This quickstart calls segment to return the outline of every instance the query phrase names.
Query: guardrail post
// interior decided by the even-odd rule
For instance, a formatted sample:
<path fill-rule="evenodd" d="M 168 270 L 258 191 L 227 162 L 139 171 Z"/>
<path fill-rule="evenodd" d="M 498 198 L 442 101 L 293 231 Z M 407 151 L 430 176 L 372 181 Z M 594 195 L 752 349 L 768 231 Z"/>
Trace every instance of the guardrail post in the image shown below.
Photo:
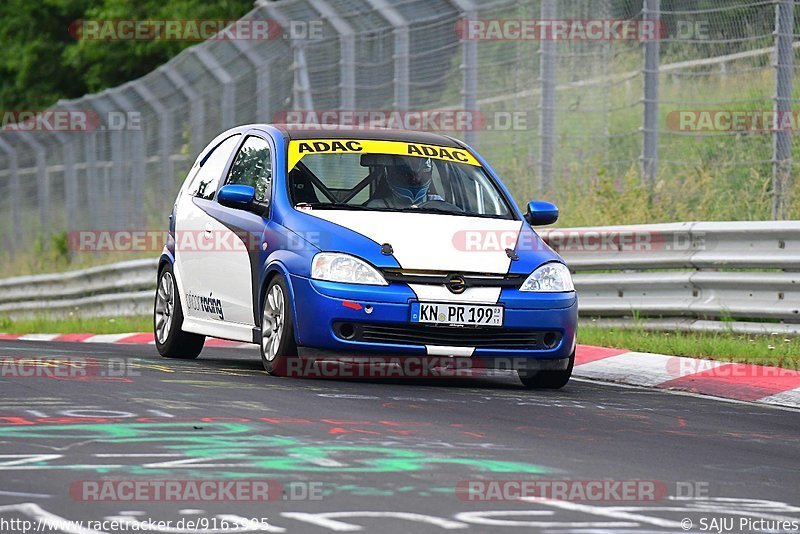
<path fill-rule="evenodd" d="M 157 195 L 158 210 L 163 212 L 164 202 L 172 202 L 167 198 L 174 193 L 172 185 L 174 181 L 172 159 L 172 126 L 174 118 L 171 110 L 167 109 L 149 89 L 140 82 L 134 82 L 131 87 L 153 111 L 159 127 L 158 129 L 161 175 L 159 179 L 161 190 Z"/>
<path fill-rule="evenodd" d="M 86 161 L 86 180 L 88 193 L 91 227 L 95 231 L 112 219 L 112 213 L 119 213 L 117 203 L 118 197 L 111 193 L 114 180 L 108 179 L 109 171 L 108 162 L 98 160 L 105 152 L 106 145 L 111 144 L 112 159 L 116 144 L 116 132 L 108 132 L 107 127 L 108 116 L 103 120 L 102 113 L 107 113 L 109 109 L 102 98 L 92 96 L 83 98 L 84 105 L 97 112 L 99 121 L 97 130 L 87 135 L 84 150 Z M 116 173 L 121 171 L 120 165 L 112 165 L 111 172 Z"/>
<path fill-rule="evenodd" d="M 128 203 L 128 222 L 138 230 L 142 228 L 143 222 L 144 191 L 145 171 L 146 150 L 144 138 L 144 132 L 141 127 L 137 130 L 133 130 L 126 117 L 125 130 L 120 132 L 121 137 L 130 139 L 129 145 L 130 189 L 132 197 Z M 119 107 L 121 111 L 133 111 L 138 112 L 127 97 L 122 92 L 128 88 L 130 84 L 126 84 L 108 94 Z"/>
<path fill-rule="evenodd" d="M 292 68 L 293 72 L 293 94 L 292 101 L 294 110 L 314 110 L 313 98 L 311 92 L 311 86 L 305 54 L 305 42 L 298 40 L 292 40 L 293 60 Z"/>
<path fill-rule="evenodd" d="M 22 203 L 21 192 L 18 170 L 18 162 L 16 150 L 12 145 L 7 142 L 0 135 L 0 150 L 6 153 L 9 165 L 9 198 L 12 222 L 11 247 L 12 252 L 18 248 L 22 243 L 21 210 Z"/>
<path fill-rule="evenodd" d="M 339 35 L 340 49 L 340 110 L 354 110 L 356 105 L 355 49 L 355 32 L 350 24 L 344 19 L 324 0 L 309 0 L 310 5 L 319 12 L 321 16 L 325 17 Z"/>
<path fill-rule="evenodd" d="M 792 110 L 793 61 L 794 17 L 794 0 L 777 0 L 775 8 L 775 57 L 774 61 L 775 75 L 775 86 L 774 109 L 776 122 L 773 132 L 772 182 L 773 188 L 773 219 L 780 220 L 787 218 L 784 195 L 784 191 L 788 187 L 791 174 L 792 158 L 792 134 L 791 129 L 783 130 L 779 126 L 785 115 Z"/>
<path fill-rule="evenodd" d="M 644 21 L 652 23 L 656 29 L 655 38 L 646 41 L 644 55 L 644 110 L 643 131 L 642 170 L 644 179 L 651 192 L 655 184 L 658 171 L 658 150 L 659 76 L 660 50 L 660 0 L 645 0 L 643 8 L 643 15 Z"/>
<path fill-rule="evenodd" d="M 541 86 L 540 101 L 540 167 L 539 171 L 541 183 L 540 194 L 546 195 L 553 191 L 554 183 L 554 158 L 556 139 L 556 65 L 556 43 L 550 38 L 546 38 L 540 42 L 540 82 Z M 540 19 L 545 20 L 553 20 L 557 18 L 557 9 L 556 0 L 542 0 L 541 4 Z"/>
<path fill-rule="evenodd" d="M 88 129 L 86 131 L 72 132 L 62 132 L 58 137 L 61 142 L 64 160 L 64 168 L 67 231 L 77 230 L 79 214 L 79 186 L 77 172 L 77 160 L 76 156 L 75 145 L 79 136 L 83 136 L 92 135 Z M 66 110 L 85 114 L 85 110 L 77 109 L 72 101 L 60 100 L 56 105 Z M 90 125 L 89 120 L 87 122 L 87 129 Z M 84 191 L 84 195 L 91 194 Z M 94 205 L 86 203 L 89 207 Z M 88 174 L 88 164 L 87 166 L 87 176 Z"/>
<path fill-rule="evenodd" d="M 168 80 L 184 97 L 189 105 L 190 111 L 190 152 L 195 156 L 200 154 L 206 143 L 204 130 L 205 112 L 203 104 L 203 100 L 200 96 L 188 83 L 179 72 L 169 65 L 159 68 Z"/>
<path fill-rule="evenodd" d="M 108 133 L 107 137 L 110 141 L 110 161 L 105 162 L 102 181 L 103 192 L 106 197 L 104 215 L 94 229 L 99 229 L 100 225 L 110 229 L 121 229 L 129 222 L 125 220 L 125 213 L 123 209 L 123 184 L 124 178 L 123 174 L 125 157 L 126 144 L 123 138 L 124 132 L 112 130 L 108 128 L 109 117 L 118 110 L 108 102 L 108 93 L 106 90 L 89 103 L 101 114 L 101 122 Z"/>
<path fill-rule="evenodd" d="M 308 72 L 308 68 L 305 57 L 305 42 L 290 35 L 289 46 L 292 57 L 291 68 L 293 77 L 292 96 L 292 110 L 313 110 L 313 99 L 311 93 L 310 77 Z M 291 28 L 291 21 L 280 9 L 276 8 L 273 2 L 259 0 L 256 4 L 258 7 L 265 10 L 271 20 L 277 21 L 282 28 Z"/>
<path fill-rule="evenodd" d="M 293 77 L 292 96 L 292 110 L 313 110 L 310 78 L 305 57 L 305 41 L 289 35 L 289 51 L 292 56 L 291 68 Z M 291 21 L 272 1 L 258 0 L 255 6 L 265 10 L 271 20 L 275 21 L 283 28 L 291 28 Z"/>
<path fill-rule="evenodd" d="M 463 75 L 462 82 L 462 96 L 464 111 L 468 113 L 476 113 L 478 105 L 477 100 L 478 54 L 477 41 L 465 35 L 462 41 L 462 62 L 461 66 Z M 450 0 L 462 13 L 465 21 L 476 20 L 479 15 L 477 8 L 473 0 Z M 473 126 L 463 132 L 464 139 L 467 144 L 474 145 L 476 140 L 475 120 L 472 120 Z"/>
<path fill-rule="evenodd" d="M 189 53 L 193 53 L 212 77 L 222 86 L 221 97 L 221 120 L 220 129 L 224 130 L 235 126 L 235 103 L 234 80 L 212 54 L 202 44 L 188 49 Z"/>
<path fill-rule="evenodd" d="M 44 239 L 42 244 L 45 249 L 49 246 L 48 240 L 50 233 L 50 182 L 46 162 L 45 147 L 28 132 L 18 132 L 19 138 L 31 147 L 35 153 L 37 172 L 37 200 L 40 216 L 40 229 Z"/>
<path fill-rule="evenodd" d="M 97 141 L 99 133 L 96 129 L 95 131 L 85 133 L 84 148 L 84 159 L 86 167 L 86 177 L 85 192 L 87 199 L 86 204 L 88 208 L 89 222 L 92 229 L 97 229 L 101 220 L 100 215 L 103 204 L 103 200 L 100 194 L 101 181 L 99 180 L 98 173 L 97 157 L 98 153 Z M 85 100 L 87 107 L 89 99 Z M 96 127 L 101 128 L 100 123 Z"/>
<path fill-rule="evenodd" d="M 78 211 L 78 189 L 76 167 L 75 169 L 76 162 L 74 142 L 74 133 L 59 133 L 63 154 L 66 218 L 67 231 L 71 231 L 77 229 Z"/>
<path fill-rule="evenodd" d="M 271 108 L 271 90 L 270 71 L 273 58 L 266 58 L 255 51 L 250 43 L 246 44 L 237 39 L 229 41 L 237 50 L 252 65 L 256 84 L 256 117 L 254 117 L 253 122 L 273 122 L 273 114 Z"/>
<path fill-rule="evenodd" d="M 401 13 L 386 0 L 366 0 L 387 22 L 392 25 L 394 37 L 394 98 L 393 107 L 397 110 L 407 111 L 409 107 L 410 57 L 410 39 L 408 23 Z"/>

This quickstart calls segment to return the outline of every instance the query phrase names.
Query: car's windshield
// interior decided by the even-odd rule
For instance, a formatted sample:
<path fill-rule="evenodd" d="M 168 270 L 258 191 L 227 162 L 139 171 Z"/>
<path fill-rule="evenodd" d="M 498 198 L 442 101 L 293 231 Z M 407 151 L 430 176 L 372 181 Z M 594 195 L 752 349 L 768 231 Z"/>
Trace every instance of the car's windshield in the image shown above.
<path fill-rule="evenodd" d="M 500 191 L 476 160 L 462 149 L 449 149 L 447 153 L 435 152 L 433 147 L 423 146 L 427 151 L 409 156 L 405 147 L 415 147 L 409 143 L 377 142 L 377 149 L 367 154 L 363 145 L 372 147 L 369 141 L 350 145 L 352 152 L 342 142 L 343 150 L 339 152 L 313 152 L 313 141 L 304 146 L 311 148 L 308 154 L 298 153 L 295 146 L 294 157 L 290 154 L 289 189 L 293 205 L 313 209 L 337 209 L 444 213 L 471 216 L 513 219 L 514 215 Z M 321 142 L 317 142 L 317 148 L 326 148 Z"/>

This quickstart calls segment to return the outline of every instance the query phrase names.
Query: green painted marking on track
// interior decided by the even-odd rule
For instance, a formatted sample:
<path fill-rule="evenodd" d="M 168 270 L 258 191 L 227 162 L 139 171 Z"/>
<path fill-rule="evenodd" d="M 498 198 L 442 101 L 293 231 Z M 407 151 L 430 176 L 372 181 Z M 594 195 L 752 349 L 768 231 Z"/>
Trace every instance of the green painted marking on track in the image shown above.
<path fill-rule="evenodd" d="M 74 424 L 47 426 L 16 426 L 0 427 L 0 438 L 94 441 L 100 443 L 124 444 L 128 443 L 151 444 L 185 455 L 185 459 L 208 459 L 210 464 L 228 464 L 241 462 L 241 465 L 227 466 L 221 471 L 214 467 L 204 470 L 202 464 L 178 468 L 166 467 L 145 468 L 139 465 L 130 465 L 117 468 L 106 468 L 89 466 L 49 466 L 47 462 L 30 464 L 55 469 L 91 469 L 104 474 L 119 470 L 132 474 L 162 474 L 189 473 L 193 476 L 207 476 L 210 469 L 217 476 L 236 478 L 244 476 L 261 476 L 270 472 L 367 473 L 409 472 L 426 470 L 441 466 L 462 466 L 477 471 L 540 474 L 550 472 L 547 468 L 534 464 L 473 458 L 452 458 L 432 456 L 428 451 L 422 452 L 409 449 L 347 445 L 305 446 L 296 439 L 258 434 L 258 429 L 247 423 L 181 423 L 128 423 Z M 156 458 L 150 463 L 160 463 Z"/>
<path fill-rule="evenodd" d="M 191 423 L 180 422 L 176 423 L 101 423 L 83 424 L 16 426 L 0 426 L 0 437 L 16 438 L 71 439 L 94 440 L 113 443 L 126 443 L 156 441 L 167 441 L 171 437 L 176 439 L 187 437 L 187 432 L 213 432 L 212 436 L 238 434 L 253 432 L 251 426 L 244 423 Z M 199 425 L 203 426 L 199 429 L 195 429 Z"/>
<path fill-rule="evenodd" d="M 333 445 L 318 447 L 290 447 L 285 451 L 290 457 L 264 458 L 256 461 L 254 465 L 267 469 L 298 471 L 337 472 L 359 472 L 363 473 L 378 472 L 418 471 L 437 465 L 462 465 L 479 471 L 500 472 L 515 472 L 539 474 L 549 472 L 547 468 L 537 465 L 524 463 L 476 459 L 435 457 L 426 452 L 393 448 Z M 313 458 L 318 461 L 335 460 L 329 455 L 336 452 L 359 453 L 354 461 L 361 465 L 351 466 L 328 467 L 308 461 Z M 368 458 L 372 453 L 378 458 Z"/>

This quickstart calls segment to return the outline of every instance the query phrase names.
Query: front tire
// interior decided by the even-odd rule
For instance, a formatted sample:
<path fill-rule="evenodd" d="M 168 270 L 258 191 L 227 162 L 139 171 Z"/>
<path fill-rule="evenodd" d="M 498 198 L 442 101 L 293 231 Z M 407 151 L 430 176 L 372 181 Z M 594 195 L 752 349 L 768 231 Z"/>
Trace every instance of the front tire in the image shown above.
<path fill-rule="evenodd" d="M 530 371 L 518 370 L 519 377 L 525 387 L 529 389 L 561 389 L 568 383 L 571 377 L 573 370 L 575 358 L 574 350 L 570 357 L 567 369 L 561 370 L 550 370 Z"/>
<path fill-rule="evenodd" d="M 172 266 L 168 264 L 159 272 L 158 282 L 154 306 L 154 336 L 157 350 L 163 357 L 179 359 L 194 359 L 198 357 L 204 345 L 205 336 L 182 331 L 183 316 L 180 298 L 174 276 Z"/>
<path fill-rule="evenodd" d="M 287 284 L 283 276 L 278 273 L 270 282 L 264 296 L 262 306 L 261 333 L 261 341 L 260 345 L 262 362 L 266 371 L 271 375 L 282 376 L 286 375 L 289 360 L 297 357 L 297 348 L 294 337 L 292 307 L 288 297 L 289 293 Z"/>

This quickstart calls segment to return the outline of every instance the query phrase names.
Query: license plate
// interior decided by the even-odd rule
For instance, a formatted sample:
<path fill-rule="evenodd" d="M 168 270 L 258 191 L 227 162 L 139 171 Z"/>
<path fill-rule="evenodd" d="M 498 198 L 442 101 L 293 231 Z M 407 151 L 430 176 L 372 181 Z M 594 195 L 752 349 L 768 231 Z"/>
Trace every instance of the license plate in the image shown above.
<path fill-rule="evenodd" d="M 503 314 L 504 310 L 502 306 L 474 305 L 468 304 L 432 303 L 416 302 L 411 305 L 411 323 L 422 323 L 448 325 L 466 325 L 503 326 Z"/>

